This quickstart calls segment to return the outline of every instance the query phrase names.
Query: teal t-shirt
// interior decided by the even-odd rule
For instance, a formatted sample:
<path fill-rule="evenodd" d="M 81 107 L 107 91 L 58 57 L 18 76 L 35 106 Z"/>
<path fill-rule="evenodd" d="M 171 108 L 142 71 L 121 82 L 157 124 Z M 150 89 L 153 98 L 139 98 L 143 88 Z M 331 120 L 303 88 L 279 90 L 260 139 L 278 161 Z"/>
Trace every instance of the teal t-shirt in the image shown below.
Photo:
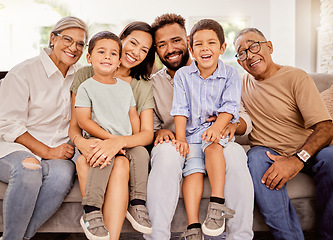
<path fill-rule="evenodd" d="M 130 84 L 116 77 L 117 83 L 113 84 L 104 84 L 97 81 L 92 78 L 89 78 L 80 85 L 78 89 L 75 103 L 75 107 L 87 107 L 91 108 L 91 119 L 97 123 L 101 127 L 105 130 L 114 135 L 132 135 L 132 130 L 128 112 L 130 107 L 135 106 L 135 102 Z M 91 137 L 89 134 L 85 133 L 87 137 Z"/>
<path fill-rule="evenodd" d="M 148 109 L 153 109 L 155 105 L 152 89 L 152 82 L 141 79 L 139 80 L 138 80 L 134 78 L 133 77 L 131 85 L 134 97 L 136 104 L 137 111 L 140 117 L 141 112 Z M 75 75 L 74 80 L 71 86 L 70 91 L 74 93 L 75 94 L 77 94 L 78 87 L 86 80 L 90 78 L 91 77 L 93 77 L 94 73 L 92 66 L 88 65 L 82 67 L 77 71 Z"/>

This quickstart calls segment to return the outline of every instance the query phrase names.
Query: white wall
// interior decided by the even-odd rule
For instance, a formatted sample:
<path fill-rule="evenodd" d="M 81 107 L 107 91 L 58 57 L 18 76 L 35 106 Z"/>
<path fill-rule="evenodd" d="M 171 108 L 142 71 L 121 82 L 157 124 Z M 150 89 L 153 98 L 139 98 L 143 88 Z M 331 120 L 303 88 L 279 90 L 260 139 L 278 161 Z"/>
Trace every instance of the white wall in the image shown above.
<path fill-rule="evenodd" d="M 270 8 L 270 1 L 264 0 L 254 0 L 250 1 L 246 0 L 211 0 L 207 1 L 197 0 L 170 0 L 166 1 L 138 0 L 129 0 L 117 1 L 103 0 L 97 0 L 92 4 L 90 0 L 80 0 L 80 8 L 73 8 L 77 5 L 76 1 L 58 0 L 63 2 L 72 8 L 74 13 L 89 21 L 93 20 L 102 23 L 109 23 L 128 22 L 134 20 L 141 20 L 150 23 L 154 21 L 155 17 L 165 13 L 176 13 L 181 15 L 186 18 L 187 22 L 188 32 L 190 28 L 188 20 L 192 17 L 221 17 L 219 16 L 234 18 L 247 17 L 251 20 L 251 25 L 256 26 L 266 32 L 269 32 L 269 24 Z M 122 25 L 117 31 L 121 31 Z M 92 5 L 92 7 L 87 8 L 88 5 Z"/>
<path fill-rule="evenodd" d="M 273 59 L 280 64 L 289 65 L 300 67 L 308 71 L 314 71 L 316 63 L 315 59 L 316 53 L 316 34 L 315 30 L 317 25 L 312 22 L 316 17 L 316 12 L 312 9 L 318 9 L 320 0 L 232 0 L 212 0 L 208 1 L 196 0 L 170 0 L 166 1 L 156 0 L 123 0 L 119 1 L 101 0 L 56 0 L 45 0 L 67 7 L 70 13 L 81 18 L 89 23 L 95 22 L 103 24 L 114 24 L 112 31 L 118 34 L 127 23 L 134 20 L 139 20 L 152 23 L 155 17 L 164 13 L 173 12 L 186 17 L 188 33 L 191 27 L 191 19 L 199 17 L 205 18 L 209 17 L 230 18 L 245 18 L 249 20 L 249 26 L 258 27 L 274 45 Z M 54 15 L 50 14 L 50 9 L 36 8 L 36 3 L 32 0 L 2 0 L 2 2 L 11 6 L 0 10 L 0 29 L 1 35 L 0 40 L 0 70 L 8 70 L 9 66 L 22 61 L 21 57 L 26 58 L 25 52 L 35 56 L 35 52 L 30 51 L 31 45 L 29 38 L 35 31 L 31 25 L 40 15 L 46 12 L 50 15 L 48 23 L 53 21 L 55 24 Z M 16 18 L 15 23 L 9 23 L 5 13 L 10 9 Z M 11 43 L 16 43 L 13 48 Z M 5 58 L 6 62 L 1 62 Z M 3 33 L 7 34 L 4 38 Z"/>
<path fill-rule="evenodd" d="M 310 72 L 316 72 L 317 54 L 317 29 L 320 23 L 320 0 L 296 0 L 296 12 L 295 44 L 295 65 Z"/>
<path fill-rule="evenodd" d="M 54 11 L 50 6 L 46 5 L 37 4 L 32 0 L 0 0 L 0 18 L 0 71 L 9 70 L 15 65 L 29 58 L 39 54 L 39 45 L 40 35 L 38 26 L 48 26 L 52 25 L 61 18 L 60 14 Z"/>
<path fill-rule="evenodd" d="M 295 0 L 270 0 L 271 4 L 270 9 L 270 36 L 269 40 L 273 41 L 273 60 L 278 63 L 282 65 L 288 65 L 295 66 L 295 10 Z"/>
<path fill-rule="evenodd" d="M 108 8 L 108 0 L 97 0 L 93 8 L 89 9 L 85 8 L 77 9 L 76 13 L 89 21 L 89 19 L 109 23 L 124 21 L 124 19 L 133 20 L 141 20 L 151 23 L 156 16 L 169 12 L 174 12 L 185 17 L 187 21 L 187 28 L 189 33 L 191 26 L 191 18 L 199 16 L 203 18 L 224 16 L 222 17 L 235 19 L 246 17 L 249 21 L 249 26 L 255 27 L 259 29 L 265 34 L 267 38 L 273 42 L 274 48 L 273 58 L 277 63 L 299 67 L 307 71 L 311 72 L 315 71 L 316 65 L 316 29 L 318 25 L 320 0 L 254 0 L 250 1 L 246 0 L 212 0 L 208 1 L 196 0 L 184 0 L 154 1 L 149 0 L 131 1 L 129 0 L 113 2 Z M 89 4 L 90 0 L 83 0 L 85 6 Z M 127 8 L 123 8 L 124 4 L 129 3 Z M 122 25 L 116 31 L 121 32 Z M 68 3 L 75 5 L 74 0 Z"/>

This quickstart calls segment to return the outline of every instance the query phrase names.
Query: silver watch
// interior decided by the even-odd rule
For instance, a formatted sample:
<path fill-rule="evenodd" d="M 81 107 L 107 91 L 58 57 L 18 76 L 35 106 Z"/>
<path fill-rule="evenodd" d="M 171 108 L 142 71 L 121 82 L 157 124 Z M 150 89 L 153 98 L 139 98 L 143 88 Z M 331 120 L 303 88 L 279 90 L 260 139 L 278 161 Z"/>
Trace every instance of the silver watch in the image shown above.
<path fill-rule="evenodd" d="M 294 155 L 295 156 L 305 164 L 311 157 L 311 156 L 307 151 L 303 150 L 301 150 L 297 151 Z"/>

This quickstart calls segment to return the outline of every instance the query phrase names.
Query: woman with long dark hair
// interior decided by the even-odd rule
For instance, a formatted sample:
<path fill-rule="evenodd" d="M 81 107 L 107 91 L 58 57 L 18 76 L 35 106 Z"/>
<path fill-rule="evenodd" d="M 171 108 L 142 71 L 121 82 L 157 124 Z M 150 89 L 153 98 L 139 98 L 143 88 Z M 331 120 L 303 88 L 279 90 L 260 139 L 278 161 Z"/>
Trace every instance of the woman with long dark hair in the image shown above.
<path fill-rule="evenodd" d="M 149 164 L 149 155 L 147 151 L 143 146 L 152 143 L 154 134 L 153 125 L 153 113 L 154 103 L 152 91 L 152 86 L 149 80 L 154 65 L 155 53 L 151 28 L 149 24 L 142 22 L 133 22 L 126 26 L 120 35 L 123 47 L 120 67 L 115 76 L 127 82 L 131 85 L 136 103 L 137 110 L 140 117 L 140 132 L 129 136 L 115 136 L 109 139 L 100 140 L 86 139 L 82 137 L 81 130 L 77 123 L 76 116 L 72 114 L 71 124 L 69 134 L 73 142 L 78 148 L 88 161 L 78 161 L 76 165 L 80 184 L 81 194 L 85 197 L 85 185 L 90 165 L 97 166 L 104 162 L 105 158 L 111 158 L 124 148 L 132 158 L 131 162 L 120 160 L 115 160 L 106 193 L 103 208 L 103 214 L 105 225 L 110 234 L 110 239 L 118 239 L 120 234 L 125 215 L 135 229 L 142 232 L 144 228 L 151 228 L 147 210 L 144 205 L 146 198 L 146 183 L 141 185 L 140 188 L 133 188 L 135 180 L 135 171 L 141 170 L 140 166 Z M 93 76 L 93 70 L 91 66 L 86 66 L 78 71 L 71 89 L 72 93 L 72 109 L 74 108 L 75 98 L 77 90 L 80 84 L 87 79 Z M 131 188 L 130 195 L 130 204 L 128 208 L 128 181 L 130 181 Z M 144 174 L 148 177 L 148 166 Z"/>

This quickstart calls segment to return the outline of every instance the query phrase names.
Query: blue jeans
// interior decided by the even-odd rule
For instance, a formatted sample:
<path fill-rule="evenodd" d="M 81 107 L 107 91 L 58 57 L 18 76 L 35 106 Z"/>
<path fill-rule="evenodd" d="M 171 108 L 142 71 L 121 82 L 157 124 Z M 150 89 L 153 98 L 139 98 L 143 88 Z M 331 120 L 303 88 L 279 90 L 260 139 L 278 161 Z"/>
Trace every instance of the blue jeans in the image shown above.
<path fill-rule="evenodd" d="M 213 143 L 211 142 L 207 143 L 203 141 L 202 143 L 190 143 L 189 146 L 189 154 L 186 155 L 183 171 L 183 177 L 186 177 L 192 174 L 197 173 L 201 173 L 205 174 L 206 172 L 205 159 L 205 149 Z M 228 136 L 224 139 L 220 138 L 219 144 L 224 148 L 228 145 L 229 141 L 229 140 Z M 230 141 L 234 141 L 234 137 L 233 139 Z"/>
<path fill-rule="evenodd" d="M 40 166 L 35 169 L 31 169 L 23 166 L 22 161 L 27 158 L 35 158 L 31 153 L 23 151 L 16 151 L 0 159 L 0 181 L 9 183 L 3 201 L 3 225 L 4 229 L 3 234 L 3 240 L 16 240 L 29 239 L 33 237 L 39 227 L 51 217 L 61 205 L 65 197 L 73 185 L 75 169 L 73 162 L 69 160 L 41 160 Z"/>
<path fill-rule="evenodd" d="M 248 163 L 254 186 L 255 196 L 256 202 L 261 212 L 275 239 L 284 239 L 288 240 L 295 239 L 304 239 L 302 229 L 296 212 L 291 203 L 285 186 L 279 190 L 271 190 L 261 183 L 261 178 L 273 162 L 266 156 L 266 150 L 277 156 L 276 152 L 268 148 L 259 146 L 251 148 L 248 153 Z M 333 146 L 329 146 L 324 148 L 311 158 L 311 162 L 301 171 L 314 177 L 316 186 L 317 222 L 317 227 L 319 239 L 333 239 L 332 217 L 333 211 L 333 193 L 332 189 L 333 183 Z"/>

